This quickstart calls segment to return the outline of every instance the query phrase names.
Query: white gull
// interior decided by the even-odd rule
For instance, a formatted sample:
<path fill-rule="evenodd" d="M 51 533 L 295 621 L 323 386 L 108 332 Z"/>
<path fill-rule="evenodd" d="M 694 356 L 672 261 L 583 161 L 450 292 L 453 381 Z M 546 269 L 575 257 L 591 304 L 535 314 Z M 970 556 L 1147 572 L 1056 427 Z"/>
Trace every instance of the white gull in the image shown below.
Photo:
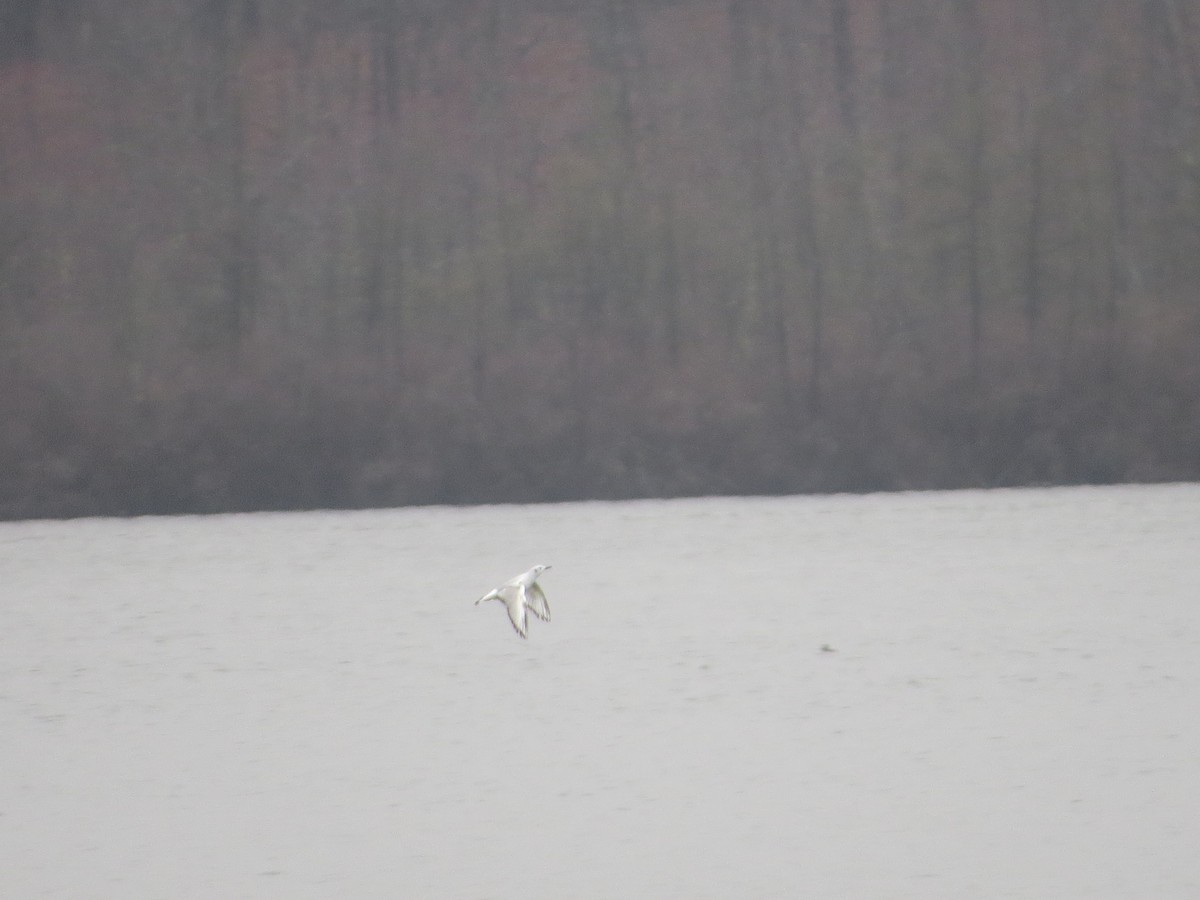
<path fill-rule="evenodd" d="M 550 611 L 545 594 L 537 583 L 538 577 L 551 566 L 539 564 L 510 580 L 477 600 L 476 605 L 484 601 L 499 600 L 505 604 L 509 617 L 516 632 L 523 638 L 527 637 L 527 609 L 546 622 L 550 621 Z"/>

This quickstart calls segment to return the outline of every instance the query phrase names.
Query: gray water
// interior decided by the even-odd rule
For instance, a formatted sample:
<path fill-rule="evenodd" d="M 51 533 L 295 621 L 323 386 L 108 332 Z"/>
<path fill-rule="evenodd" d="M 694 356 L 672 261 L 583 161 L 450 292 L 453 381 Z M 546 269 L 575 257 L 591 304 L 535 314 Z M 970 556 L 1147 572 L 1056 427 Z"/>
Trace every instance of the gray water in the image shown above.
<path fill-rule="evenodd" d="M 18 898 L 353 898 L 778 897 L 1060 898 L 1198 897 L 1200 887 L 1200 486 L 1169 486 L 396 510 L 0 524 L 0 896 Z M 515 636 L 500 604 L 472 605 L 478 595 L 537 562 L 554 564 L 543 580 L 554 622 L 531 621 L 528 642 Z"/>

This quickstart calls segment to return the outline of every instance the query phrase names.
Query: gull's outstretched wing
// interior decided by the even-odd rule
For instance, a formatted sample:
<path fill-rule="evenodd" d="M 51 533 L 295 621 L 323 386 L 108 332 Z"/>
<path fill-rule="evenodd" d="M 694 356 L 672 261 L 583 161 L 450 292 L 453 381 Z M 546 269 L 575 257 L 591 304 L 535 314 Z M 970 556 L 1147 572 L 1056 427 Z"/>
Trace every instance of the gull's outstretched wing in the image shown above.
<path fill-rule="evenodd" d="M 511 623 L 518 634 L 523 638 L 527 638 L 527 623 L 526 608 L 519 594 L 516 596 L 508 595 L 504 596 L 505 603 Z"/>
<path fill-rule="evenodd" d="M 531 584 L 525 589 L 526 603 L 530 611 L 543 620 L 548 622 L 551 618 L 550 611 L 546 597 L 539 585 L 536 582 Z"/>

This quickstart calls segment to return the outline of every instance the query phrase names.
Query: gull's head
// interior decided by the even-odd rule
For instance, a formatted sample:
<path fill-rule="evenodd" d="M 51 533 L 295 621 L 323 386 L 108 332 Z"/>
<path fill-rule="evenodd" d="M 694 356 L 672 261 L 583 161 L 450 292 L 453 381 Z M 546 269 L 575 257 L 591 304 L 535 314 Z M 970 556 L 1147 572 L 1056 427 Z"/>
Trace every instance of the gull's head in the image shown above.
<path fill-rule="evenodd" d="M 533 572 L 535 577 L 539 576 L 545 571 L 552 567 L 549 565 L 538 564 L 533 567 Z"/>

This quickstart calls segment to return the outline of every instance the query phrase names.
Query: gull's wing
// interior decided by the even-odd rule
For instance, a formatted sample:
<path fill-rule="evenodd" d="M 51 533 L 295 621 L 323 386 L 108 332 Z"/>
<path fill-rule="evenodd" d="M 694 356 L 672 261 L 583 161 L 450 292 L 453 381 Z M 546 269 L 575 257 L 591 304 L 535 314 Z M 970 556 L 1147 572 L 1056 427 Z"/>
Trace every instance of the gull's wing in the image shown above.
<path fill-rule="evenodd" d="M 536 582 L 529 585 L 525 591 L 526 599 L 526 603 L 530 611 L 543 620 L 549 622 L 551 617 L 550 611 L 546 597 L 539 585 Z"/>
<path fill-rule="evenodd" d="M 523 638 L 527 638 L 527 624 L 526 607 L 519 593 L 516 597 L 504 596 L 505 603 L 511 623 L 518 634 Z"/>

